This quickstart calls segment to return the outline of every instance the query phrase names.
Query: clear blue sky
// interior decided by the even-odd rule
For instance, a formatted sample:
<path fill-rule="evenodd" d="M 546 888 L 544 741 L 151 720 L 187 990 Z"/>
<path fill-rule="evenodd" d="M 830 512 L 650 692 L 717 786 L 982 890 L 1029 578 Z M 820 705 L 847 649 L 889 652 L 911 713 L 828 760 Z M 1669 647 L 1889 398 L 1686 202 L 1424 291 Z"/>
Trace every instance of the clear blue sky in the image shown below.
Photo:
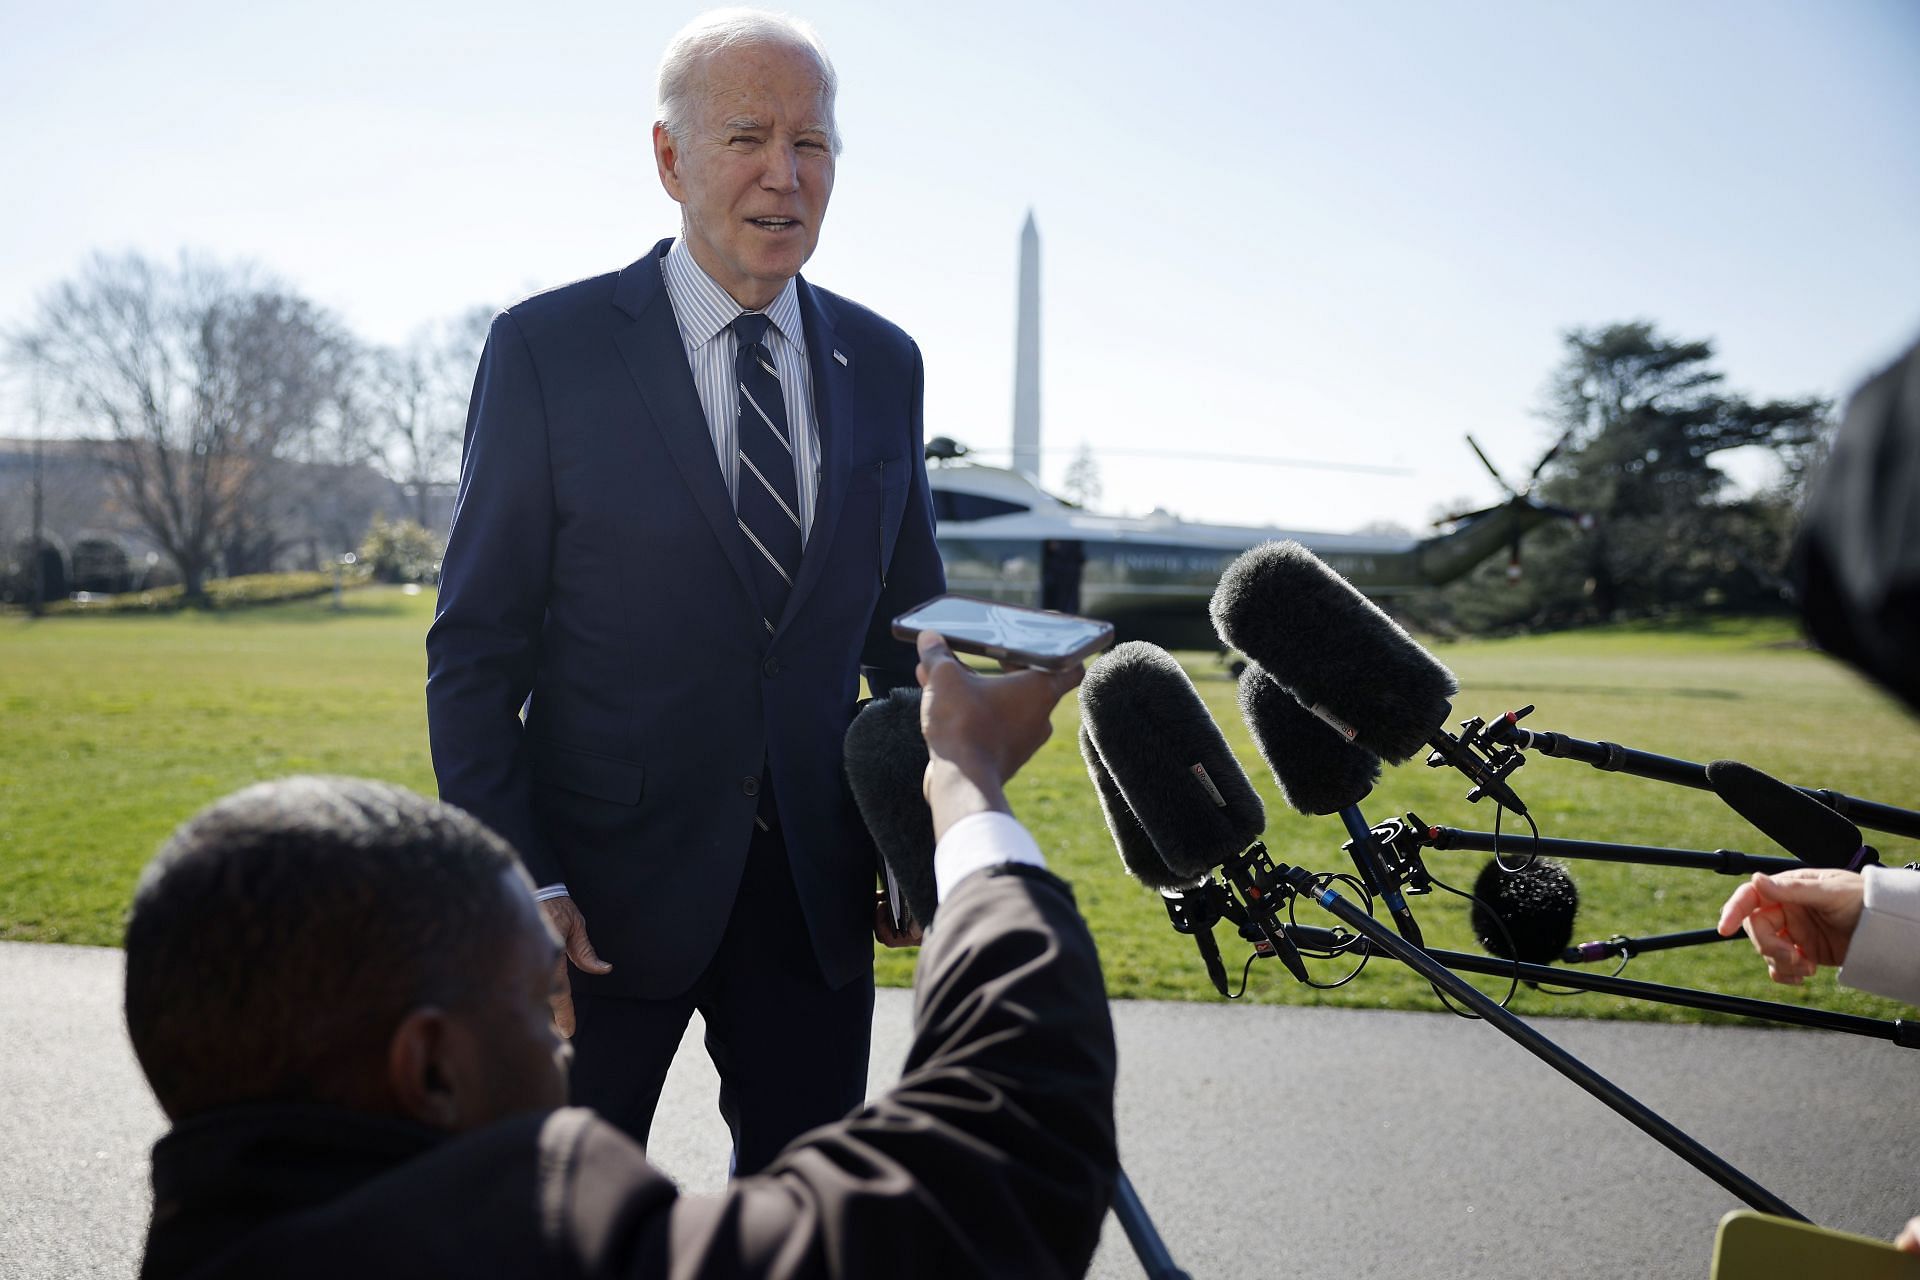
<path fill-rule="evenodd" d="M 1075 445 L 1270 454 L 1405 465 L 1414 475 L 1386 478 L 1111 457 L 1102 462 L 1107 507 L 1336 529 L 1389 518 L 1413 525 L 1454 501 L 1494 496 L 1459 437 L 1471 430 L 1509 474 L 1523 474 L 1546 443 L 1533 411 L 1565 327 L 1647 317 L 1680 336 L 1715 338 L 1732 385 L 1757 396 L 1837 395 L 1920 333 L 1920 6 L 1903 0 L 1779 3 L 1001 3 L 931 6 L 828 0 L 803 7 L 837 58 L 846 149 L 812 279 L 872 305 L 916 334 L 928 356 L 928 428 L 988 447 L 1009 443 L 1016 241 L 1029 205 L 1044 237 L 1044 434 L 1055 478 Z M 0 327 L 26 322 L 37 296 L 95 249 L 198 250 L 259 260 L 376 340 L 400 340 L 421 322 L 624 264 L 676 227 L 676 209 L 657 187 L 647 137 L 657 53 L 695 6 L 628 3 L 19 3 L 0 2 Z"/>

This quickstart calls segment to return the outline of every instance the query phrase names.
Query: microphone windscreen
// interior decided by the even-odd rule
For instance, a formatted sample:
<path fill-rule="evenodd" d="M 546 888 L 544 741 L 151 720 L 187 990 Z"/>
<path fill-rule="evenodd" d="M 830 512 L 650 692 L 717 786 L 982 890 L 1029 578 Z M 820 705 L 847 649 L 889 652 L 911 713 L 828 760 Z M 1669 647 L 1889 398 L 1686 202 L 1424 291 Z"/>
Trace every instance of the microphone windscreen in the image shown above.
<path fill-rule="evenodd" d="M 1192 887 L 1194 877 L 1178 877 L 1167 867 L 1121 793 L 1083 721 L 1078 734 L 1080 749 L 1096 791 L 1100 806 L 1124 867 L 1132 877 L 1148 887 L 1158 890 L 1178 890 Z"/>
<path fill-rule="evenodd" d="M 1809 796 L 1759 770 L 1734 760 L 1715 760 L 1705 766 L 1707 781 L 1723 801 L 1761 832 L 1802 862 L 1819 867 L 1848 867 L 1864 841 L 1860 829 L 1848 819 Z"/>
<path fill-rule="evenodd" d="M 1370 792 L 1380 773 L 1380 760 L 1374 753 L 1349 741 L 1301 705 L 1291 692 L 1272 679 L 1258 663 L 1249 661 L 1238 686 L 1241 711 L 1258 748 L 1290 806 L 1301 814 L 1328 815 L 1360 803 Z"/>
<path fill-rule="evenodd" d="M 1190 884 L 1256 839 L 1265 827 L 1265 808 L 1186 673 L 1168 653 L 1154 645 L 1135 641 L 1118 646 L 1089 668 L 1080 687 L 1083 725 L 1119 793 L 1170 873 Z"/>
<path fill-rule="evenodd" d="M 1211 616 L 1220 639 L 1257 662 L 1305 706 L 1343 727 L 1346 737 L 1391 762 L 1399 763 L 1420 749 L 1446 721 L 1457 684 L 1452 674 L 1355 588 L 1296 541 L 1262 543 L 1240 556 L 1223 574 L 1210 602 Z"/>
<path fill-rule="evenodd" d="M 1496 860 L 1489 861 L 1476 880 L 1470 918 L 1475 936 L 1488 952 L 1500 958 L 1545 965 L 1558 960 L 1571 941 L 1578 905 L 1578 892 L 1570 875 L 1561 864 L 1537 858 L 1531 864 L 1514 871 L 1503 869 Z"/>
<path fill-rule="evenodd" d="M 896 687 L 888 696 L 871 699 L 851 722 L 844 738 L 844 766 L 858 809 L 900 894 L 903 909 L 923 927 L 932 923 L 938 898 L 933 866 L 934 838 L 931 812 L 923 793 L 923 778 L 930 757 L 919 722 L 920 687 Z"/>

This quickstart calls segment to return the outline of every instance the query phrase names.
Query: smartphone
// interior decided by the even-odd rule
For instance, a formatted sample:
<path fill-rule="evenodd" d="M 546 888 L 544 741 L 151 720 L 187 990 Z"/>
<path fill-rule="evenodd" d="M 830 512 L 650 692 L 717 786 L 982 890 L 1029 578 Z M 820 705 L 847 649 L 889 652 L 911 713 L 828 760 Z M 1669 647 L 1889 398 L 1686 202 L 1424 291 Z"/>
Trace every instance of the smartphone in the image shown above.
<path fill-rule="evenodd" d="M 924 629 L 940 633 L 952 650 L 999 659 L 1004 662 L 1051 671 L 1065 670 L 1110 646 L 1115 628 L 1107 621 L 950 593 L 933 598 L 894 618 L 892 626 L 894 636 L 911 642 Z"/>
<path fill-rule="evenodd" d="M 1852 1280 L 1913 1280 L 1920 1275 L 1920 1256 L 1899 1251 L 1888 1242 L 1745 1210 L 1735 1210 L 1723 1216 L 1716 1235 L 1711 1274 L 1715 1280 L 1765 1276 L 1844 1276 Z"/>

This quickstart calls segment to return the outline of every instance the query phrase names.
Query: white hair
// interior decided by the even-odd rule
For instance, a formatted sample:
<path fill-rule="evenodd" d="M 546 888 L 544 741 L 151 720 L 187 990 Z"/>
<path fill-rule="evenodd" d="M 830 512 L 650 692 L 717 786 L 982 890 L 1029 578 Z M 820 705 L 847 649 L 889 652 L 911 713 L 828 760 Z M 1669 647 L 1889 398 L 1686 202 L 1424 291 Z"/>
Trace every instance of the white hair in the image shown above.
<path fill-rule="evenodd" d="M 701 73 L 708 59 L 725 49 L 771 45 L 803 50 L 818 62 L 830 146 L 835 155 L 841 150 L 841 139 L 833 116 L 838 76 L 815 30 L 803 20 L 770 11 L 738 7 L 712 10 L 693 19 L 670 40 L 658 68 L 656 122 L 677 142 L 682 142 L 696 108 L 694 96 Z"/>

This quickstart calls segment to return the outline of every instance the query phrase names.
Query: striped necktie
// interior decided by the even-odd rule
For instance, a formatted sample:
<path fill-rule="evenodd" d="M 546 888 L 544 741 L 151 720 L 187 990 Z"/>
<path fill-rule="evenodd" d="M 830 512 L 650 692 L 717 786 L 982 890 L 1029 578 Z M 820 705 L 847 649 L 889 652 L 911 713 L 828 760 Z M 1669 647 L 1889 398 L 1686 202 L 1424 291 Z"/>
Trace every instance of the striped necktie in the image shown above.
<path fill-rule="evenodd" d="M 787 418 L 783 393 L 773 354 L 764 337 L 771 322 L 765 314 L 750 311 L 741 313 L 731 324 L 737 339 L 736 378 L 738 386 L 737 523 L 750 544 L 755 583 L 767 632 L 773 633 L 791 591 L 802 548 L 793 439 Z"/>

